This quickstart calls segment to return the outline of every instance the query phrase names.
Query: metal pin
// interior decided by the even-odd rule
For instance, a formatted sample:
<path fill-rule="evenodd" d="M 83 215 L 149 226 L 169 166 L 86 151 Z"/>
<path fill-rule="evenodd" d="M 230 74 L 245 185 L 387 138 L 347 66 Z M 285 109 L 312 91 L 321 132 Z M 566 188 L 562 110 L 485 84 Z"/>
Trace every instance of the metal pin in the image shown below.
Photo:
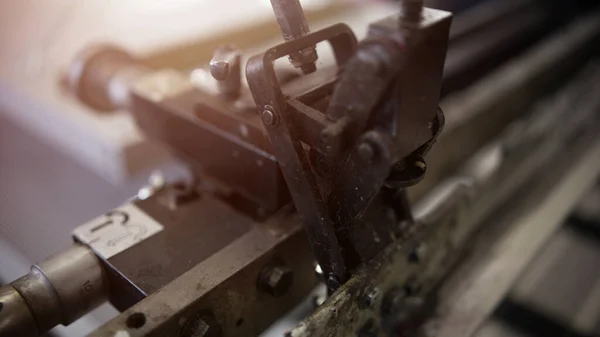
<path fill-rule="evenodd" d="M 210 62 L 210 73 L 218 82 L 219 92 L 224 95 L 231 98 L 236 98 L 240 96 L 241 82 L 241 54 L 237 48 L 227 45 L 216 50 Z"/>

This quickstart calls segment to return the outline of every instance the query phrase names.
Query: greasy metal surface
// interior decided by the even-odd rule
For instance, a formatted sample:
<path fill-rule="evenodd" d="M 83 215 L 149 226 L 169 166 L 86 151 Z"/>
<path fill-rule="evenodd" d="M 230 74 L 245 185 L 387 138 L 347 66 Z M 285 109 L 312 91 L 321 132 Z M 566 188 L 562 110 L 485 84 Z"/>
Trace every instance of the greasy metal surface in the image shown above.
<path fill-rule="evenodd" d="M 470 336 L 495 308 L 535 254 L 560 225 L 576 203 L 593 184 L 597 180 L 600 166 L 600 143 L 597 137 L 598 130 L 574 138 L 577 145 L 571 143 L 567 152 L 561 161 L 552 161 L 552 170 L 547 172 L 537 189 L 523 191 L 518 203 L 499 210 L 504 216 L 488 224 L 492 230 L 482 234 L 470 257 L 460 268 L 453 272 L 440 291 L 440 300 L 436 313 L 431 319 L 430 326 L 435 328 L 429 332 L 428 336 Z M 588 120 L 597 122 L 600 111 L 600 101 L 597 97 L 591 98 L 587 94 L 582 103 L 575 104 L 574 109 L 566 108 L 571 113 L 577 113 L 584 109 L 595 112 L 595 117 Z M 599 71 L 597 67 L 595 81 L 581 85 L 580 90 L 587 91 L 587 86 L 597 87 Z M 562 172 L 566 167 L 569 172 L 563 177 Z M 507 229 L 505 224 L 511 224 Z M 541 199 L 544 203 L 537 203 Z"/>
<path fill-rule="evenodd" d="M 316 281 L 312 256 L 298 219 L 288 210 L 283 210 L 266 222 L 258 225 L 223 249 L 195 266 L 187 272 L 137 304 L 130 308 L 95 332 L 91 336 L 113 337 L 118 331 L 125 331 L 131 336 L 172 336 L 178 333 L 187 320 L 205 311 L 213 312 L 216 321 L 223 327 L 223 336 L 250 336 L 258 334 L 271 324 L 284 312 L 296 305 L 315 285 Z M 279 298 L 258 290 L 257 281 L 264 267 L 270 265 L 274 260 L 283 262 L 293 270 L 294 279 L 291 287 L 285 296 Z M 145 315 L 146 323 L 138 329 L 128 328 L 126 322 L 128 316 L 136 312 Z"/>
<path fill-rule="evenodd" d="M 121 302 L 125 298 L 132 298 L 126 303 L 119 303 L 118 307 L 123 309 L 135 304 L 135 300 L 139 298 L 153 293 L 224 248 L 249 231 L 256 225 L 250 218 L 210 194 L 203 194 L 173 210 L 161 201 L 175 187 L 167 186 L 157 194 L 145 200 L 136 201 L 135 204 L 143 211 L 164 227 L 162 231 L 110 258 L 106 262 L 115 276 L 122 279 L 124 285 L 115 288 L 111 300 Z"/>
<path fill-rule="evenodd" d="M 561 92 L 556 100 L 547 101 L 529 118 L 521 120 L 506 130 L 496 144 L 484 149 L 465 165 L 461 173 L 442 184 L 433 199 L 424 199 L 417 208 L 417 224 L 399 241 L 367 267 L 350 280 L 312 315 L 295 329 L 291 336 L 322 336 L 354 334 L 366 325 L 375 326 L 375 335 L 383 334 L 391 329 L 399 332 L 414 329 L 415 317 L 410 318 L 410 303 L 414 303 L 415 293 L 421 300 L 460 257 L 460 253 L 469 247 L 469 238 L 488 216 L 517 192 L 554 183 L 573 168 L 570 164 L 588 156 L 595 158 L 586 165 L 575 165 L 576 171 L 586 175 L 586 181 L 593 181 L 598 173 L 598 137 L 600 114 L 600 100 L 587 89 L 598 77 L 587 74 L 594 72 L 600 75 L 597 69 L 587 68 L 577 80 Z M 384 294 L 393 291 L 393 286 L 405 287 L 404 299 L 395 314 L 395 323 L 388 324 L 385 314 L 379 312 L 380 306 L 376 305 L 370 311 L 358 306 L 367 289 L 378 287 Z M 464 307 L 469 310 L 464 316 L 456 313 L 449 314 L 448 318 L 455 318 L 448 326 L 449 336 L 467 336 L 461 328 L 473 327 L 480 314 L 476 315 L 467 302 Z M 427 247 L 419 260 L 412 258 L 412 249 L 418 245 Z M 545 198 L 545 193 L 539 193 L 528 202 L 540 202 Z M 544 174 L 545 168 L 552 164 L 552 174 Z M 578 195 L 586 189 L 586 184 L 580 183 Z M 412 326 L 406 326 L 406 317 L 413 322 Z M 458 321 L 470 318 L 475 318 L 464 324 Z M 464 303 L 450 300 L 450 303 Z M 435 323 L 432 330 L 435 336 Z M 579 175 L 573 173 L 566 176 Z"/>

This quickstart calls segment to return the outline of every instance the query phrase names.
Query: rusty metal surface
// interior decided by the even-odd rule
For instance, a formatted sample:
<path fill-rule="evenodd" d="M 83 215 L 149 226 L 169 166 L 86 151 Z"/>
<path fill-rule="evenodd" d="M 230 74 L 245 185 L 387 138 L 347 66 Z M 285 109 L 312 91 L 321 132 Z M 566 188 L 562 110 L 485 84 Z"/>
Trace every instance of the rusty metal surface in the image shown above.
<path fill-rule="evenodd" d="M 292 332 L 292 336 L 333 336 L 359 333 L 365 329 L 371 331 L 373 336 L 385 335 L 395 330 L 396 333 L 408 333 L 420 325 L 421 315 L 429 315 L 436 309 L 427 305 L 429 303 L 436 304 L 436 292 L 429 293 L 472 244 L 472 236 L 479 227 L 486 224 L 494 214 L 498 224 L 510 223 L 510 212 L 492 213 L 506 207 L 506 201 L 514 207 L 515 200 L 510 197 L 522 196 L 523 191 L 537 191 L 536 193 L 525 193 L 525 199 L 520 199 L 524 206 L 526 200 L 530 209 L 532 206 L 544 202 L 548 188 L 564 177 L 572 177 L 567 179 L 579 179 L 570 198 L 571 206 L 599 174 L 598 153 L 600 146 L 597 134 L 600 129 L 600 99 L 587 88 L 597 86 L 600 70 L 596 65 L 583 70 L 582 74 L 555 97 L 540 104 L 529 117 L 512 124 L 500 138 L 476 154 L 455 177 L 440 185 L 439 190 L 432 192 L 432 198 L 425 199 L 416 208 L 417 225 L 388 250 L 345 284 L 322 306 Z M 439 329 L 439 322 L 433 322 L 424 328 L 432 336 L 468 336 L 496 303 L 488 301 L 472 307 L 469 303 L 480 303 L 473 297 L 479 293 L 469 287 L 464 278 L 459 278 L 456 285 L 476 302 L 457 301 L 452 290 L 445 293 L 449 296 L 445 305 L 452 307 L 454 303 L 463 310 L 440 312 L 443 329 Z M 374 305 L 366 308 L 360 304 L 369 289 L 377 288 L 384 295 Z M 393 310 L 392 318 L 386 317 L 390 302 L 399 305 Z M 485 274 L 481 275 L 482 286 L 492 286 Z M 400 287 L 402 293 L 398 302 L 394 287 Z M 496 301 L 500 299 L 500 292 L 493 291 Z M 497 289 L 508 291 L 508 283 Z M 569 208 L 562 204 L 563 217 Z M 487 235 L 496 239 L 497 230 Z M 552 172 L 545 171 L 548 165 L 552 165 Z M 418 246 L 427 248 L 419 253 Z M 551 231 L 552 226 L 545 227 Z"/>
<path fill-rule="evenodd" d="M 536 178 L 533 187 L 529 183 L 525 189 L 520 188 L 518 197 L 500 209 L 493 220 L 486 223 L 488 230 L 480 234 L 476 245 L 463 265 L 451 274 L 439 293 L 439 301 L 435 313 L 428 324 L 427 336 L 468 336 L 474 333 L 502 299 L 538 251 L 558 228 L 582 196 L 591 188 L 598 177 L 600 165 L 600 143 L 597 129 L 592 128 L 590 132 L 572 134 L 571 142 L 558 141 L 553 145 L 565 153 L 560 160 L 542 161 L 553 168 Z M 570 114 L 579 114 L 586 111 L 592 113 L 593 117 L 580 115 L 580 124 L 597 122 L 600 111 L 600 100 L 587 92 L 589 87 L 598 87 L 599 67 L 585 69 L 595 74 L 592 81 L 579 83 L 579 97 L 571 91 L 571 97 L 560 97 L 555 101 L 555 105 L 561 106 L 560 100 L 566 100 L 563 110 Z M 563 121 L 564 115 L 556 118 Z"/>
<path fill-rule="evenodd" d="M 223 336 L 248 336 L 257 335 L 276 320 L 281 314 L 294 306 L 314 287 L 317 281 L 313 271 L 313 262 L 311 253 L 296 216 L 288 209 L 282 211 L 266 222 L 256 226 L 223 249 L 196 265 L 184 274 L 126 311 L 90 335 L 112 337 L 119 331 L 125 331 L 131 336 L 170 336 L 177 335 L 189 320 L 196 320 L 197 316 L 205 312 L 211 313 L 222 329 Z M 283 263 L 293 271 L 293 281 L 284 297 L 275 297 L 270 293 L 259 290 L 258 281 L 264 268 L 274 263 Z M 142 313 L 146 322 L 138 328 L 127 327 L 127 318 L 134 313 Z"/>

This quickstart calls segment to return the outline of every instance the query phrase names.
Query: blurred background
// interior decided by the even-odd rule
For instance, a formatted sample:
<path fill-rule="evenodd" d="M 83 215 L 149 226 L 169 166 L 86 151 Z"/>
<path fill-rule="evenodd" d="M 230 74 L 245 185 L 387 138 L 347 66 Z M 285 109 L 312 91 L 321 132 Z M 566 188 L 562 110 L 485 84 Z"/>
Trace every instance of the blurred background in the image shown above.
<path fill-rule="evenodd" d="M 170 155 L 163 146 L 144 137 L 127 111 L 100 112 L 77 100 L 67 84 L 76 55 L 94 43 L 109 42 L 125 49 L 153 68 L 172 68 L 187 74 L 198 85 L 210 86 L 204 70 L 215 48 L 226 43 L 234 43 L 248 56 L 281 39 L 268 0 L 22 0 L 0 2 L 0 283 L 6 283 L 27 273 L 30 265 L 70 246 L 72 229 L 131 198 L 145 185 L 150 174 L 159 169 L 168 179 L 190 176 L 184 164 Z M 493 105 L 506 104 L 507 115 L 516 116 L 525 112 L 543 98 L 551 97 L 590 61 L 591 56 L 582 57 L 580 51 L 598 44 L 599 17 L 593 10 L 594 1 L 476 0 L 431 0 L 427 5 L 455 12 L 450 48 L 446 63 L 442 103 L 450 123 L 459 124 L 473 110 L 491 110 Z M 477 336 L 592 336 L 600 331 L 600 188 L 591 188 L 578 206 L 538 253 L 497 311 L 480 330 Z M 379 1 L 346 1 L 304 0 L 303 4 L 313 30 L 338 22 L 346 22 L 361 38 L 370 22 L 388 15 L 396 9 L 393 3 Z M 105 305 L 69 327 L 58 327 L 51 332 L 52 336 L 82 336 L 117 314 L 116 310 Z M 508 91 L 494 103 L 481 103 L 489 92 L 505 90 L 516 83 L 523 89 L 532 88 L 526 99 Z M 543 77 L 561 67 L 566 75 L 553 78 Z M 473 149 L 485 142 L 477 141 Z"/>

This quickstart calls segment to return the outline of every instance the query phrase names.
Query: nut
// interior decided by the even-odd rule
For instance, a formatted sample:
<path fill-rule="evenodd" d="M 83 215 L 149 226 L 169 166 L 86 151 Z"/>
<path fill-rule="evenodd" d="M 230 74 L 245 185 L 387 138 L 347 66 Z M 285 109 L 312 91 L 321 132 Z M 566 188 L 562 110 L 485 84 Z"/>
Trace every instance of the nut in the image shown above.
<path fill-rule="evenodd" d="M 180 337 L 222 337 L 222 329 L 212 314 L 208 313 L 204 313 L 190 319 L 184 326 L 181 330 Z"/>
<path fill-rule="evenodd" d="M 272 126 L 276 125 L 278 121 L 277 115 L 275 113 L 270 107 L 267 107 L 263 110 L 262 115 L 262 119 L 263 123 L 267 125 Z"/>
<path fill-rule="evenodd" d="M 293 283 L 293 271 L 288 267 L 284 265 L 277 265 L 275 266 L 270 266 L 265 268 L 261 274 L 259 278 L 259 288 L 264 291 L 275 297 L 279 297 L 285 294 L 291 287 Z"/>

